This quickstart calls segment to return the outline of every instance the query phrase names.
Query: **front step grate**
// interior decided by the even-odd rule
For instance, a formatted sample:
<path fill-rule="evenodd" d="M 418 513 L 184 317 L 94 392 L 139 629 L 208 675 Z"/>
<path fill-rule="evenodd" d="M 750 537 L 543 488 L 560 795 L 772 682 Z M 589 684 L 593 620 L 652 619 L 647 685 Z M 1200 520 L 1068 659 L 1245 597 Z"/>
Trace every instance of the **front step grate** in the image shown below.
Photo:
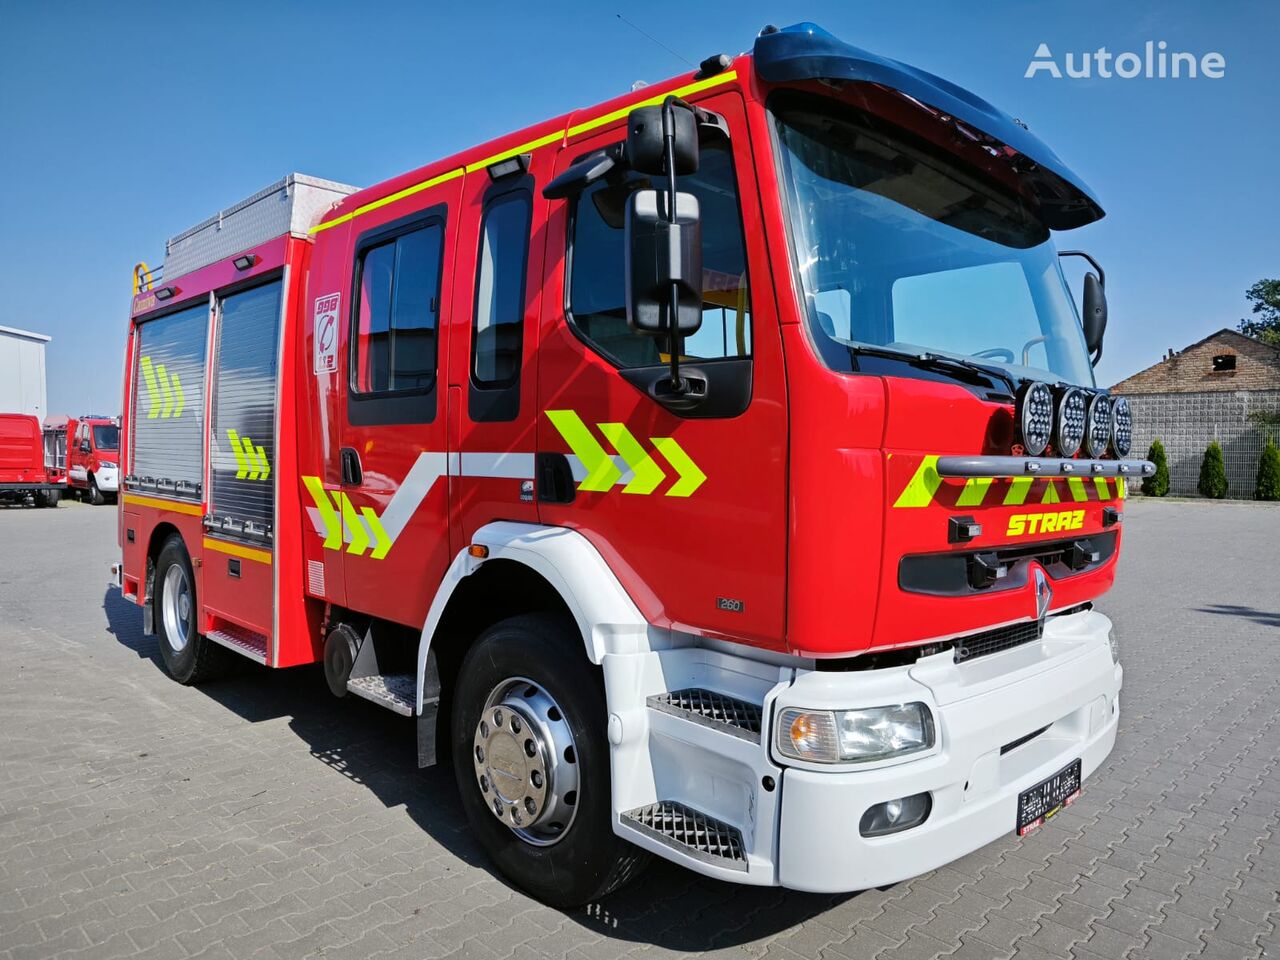
<path fill-rule="evenodd" d="M 347 691 L 405 716 L 413 716 L 416 698 L 416 680 L 414 674 L 395 674 L 393 675 L 373 675 L 365 677 L 348 679 Z"/>
<path fill-rule="evenodd" d="M 208 639 L 230 649 L 262 664 L 266 664 L 268 638 L 262 634 L 225 622 L 219 629 L 211 631 L 206 635 Z"/>
<path fill-rule="evenodd" d="M 622 820 L 630 826 L 678 851 L 702 862 L 730 869 L 747 871 L 747 864 L 740 830 L 734 827 L 675 801 L 666 800 L 650 804 L 622 814 Z"/>
<path fill-rule="evenodd" d="M 755 743 L 759 743 L 762 723 L 762 712 L 759 706 L 736 698 L 699 688 L 688 688 L 647 698 L 647 702 L 650 707 L 658 711 L 681 717 L 726 732 Z"/>

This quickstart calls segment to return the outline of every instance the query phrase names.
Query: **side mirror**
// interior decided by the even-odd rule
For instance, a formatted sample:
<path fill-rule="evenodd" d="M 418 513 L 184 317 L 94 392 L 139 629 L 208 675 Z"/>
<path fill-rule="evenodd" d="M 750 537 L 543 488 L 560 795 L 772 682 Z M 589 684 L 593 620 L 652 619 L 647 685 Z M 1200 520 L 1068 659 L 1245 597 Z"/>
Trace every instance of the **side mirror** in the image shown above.
<path fill-rule="evenodd" d="M 630 327 L 637 332 L 653 335 L 677 334 L 682 336 L 695 334 L 701 326 L 703 301 L 701 229 L 698 199 L 691 193 L 677 193 L 675 217 L 671 218 L 667 209 L 669 193 L 647 189 L 636 191 L 629 199 L 626 211 L 625 230 L 627 257 L 625 272 L 626 313 Z M 674 329 L 668 324 L 673 302 L 677 304 Z M 673 353 L 680 348 L 673 343 L 669 348 Z"/>
<path fill-rule="evenodd" d="M 82 440 L 80 446 L 80 451 L 84 453 L 91 453 L 91 446 L 89 440 Z"/>
<path fill-rule="evenodd" d="M 1084 278 L 1082 325 L 1087 348 L 1093 359 L 1094 366 L 1101 358 L 1102 348 L 1108 317 L 1106 296 L 1102 282 L 1096 274 L 1088 272 Z"/>
<path fill-rule="evenodd" d="M 1076 250 L 1063 250 L 1058 253 L 1059 258 L 1080 257 L 1088 262 L 1097 272 L 1086 272 L 1084 283 L 1081 321 L 1087 349 L 1094 367 L 1098 364 L 1102 356 L 1103 341 L 1107 324 L 1107 305 L 1105 293 L 1105 273 L 1099 263 L 1087 252 Z"/>
<path fill-rule="evenodd" d="M 627 164 L 636 172 L 654 175 L 673 173 L 678 176 L 696 173 L 699 165 L 699 140 L 697 119 L 692 109 L 678 101 L 667 104 L 636 108 L 629 113 L 626 153 Z M 666 165 L 667 133 L 671 135 L 675 170 L 669 171 Z"/>

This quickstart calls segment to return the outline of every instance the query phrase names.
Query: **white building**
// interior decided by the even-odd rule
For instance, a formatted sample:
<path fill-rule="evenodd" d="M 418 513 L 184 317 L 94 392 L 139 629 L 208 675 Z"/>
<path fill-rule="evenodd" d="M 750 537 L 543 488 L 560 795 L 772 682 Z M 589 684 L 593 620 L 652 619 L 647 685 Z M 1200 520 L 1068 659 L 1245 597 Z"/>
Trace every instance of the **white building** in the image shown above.
<path fill-rule="evenodd" d="M 20 413 L 34 415 L 42 422 L 47 414 L 45 347 L 51 337 L 0 325 L 0 413 Z"/>

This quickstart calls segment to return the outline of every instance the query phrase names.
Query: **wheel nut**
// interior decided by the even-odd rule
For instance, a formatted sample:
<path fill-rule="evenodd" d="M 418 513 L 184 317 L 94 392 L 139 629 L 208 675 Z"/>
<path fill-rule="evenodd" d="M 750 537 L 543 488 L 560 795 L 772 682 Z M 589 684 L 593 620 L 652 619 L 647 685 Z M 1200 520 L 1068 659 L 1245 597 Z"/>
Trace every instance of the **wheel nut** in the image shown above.
<path fill-rule="evenodd" d="M 482 720 L 479 728 L 481 737 L 484 739 L 488 739 L 490 731 L 488 726 L 486 722 Z"/>
<path fill-rule="evenodd" d="M 524 749 L 527 756 L 531 758 L 535 756 L 537 751 L 536 745 L 532 739 L 526 739 L 524 742 Z"/>
<path fill-rule="evenodd" d="M 480 785 L 483 792 L 487 794 L 489 790 L 489 782 L 487 776 L 482 775 L 479 780 Z"/>
<path fill-rule="evenodd" d="M 530 775 L 530 781 L 535 788 L 540 789 L 543 785 L 543 776 L 540 771 L 534 770 Z"/>
<path fill-rule="evenodd" d="M 513 714 L 510 720 L 510 728 L 512 732 L 517 734 L 521 732 L 522 724 L 517 716 Z"/>
<path fill-rule="evenodd" d="M 483 763 L 485 759 L 485 756 L 483 747 L 476 744 L 475 751 L 476 758 L 478 762 Z"/>
<path fill-rule="evenodd" d="M 503 816 L 503 806 L 501 800 L 495 797 L 493 803 L 493 808 L 496 815 L 500 818 Z"/>
<path fill-rule="evenodd" d="M 525 797 L 524 803 L 527 813 L 531 816 L 536 815 L 537 807 L 535 801 L 530 797 Z"/>
<path fill-rule="evenodd" d="M 520 811 L 516 806 L 511 806 L 511 818 L 515 824 L 520 825 L 524 822 Z"/>
<path fill-rule="evenodd" d="M 495 710 L 493 716 L 493 721 L 495 726 L 500 728 L 503 724 L 503 714 L 501 710 Z"/>

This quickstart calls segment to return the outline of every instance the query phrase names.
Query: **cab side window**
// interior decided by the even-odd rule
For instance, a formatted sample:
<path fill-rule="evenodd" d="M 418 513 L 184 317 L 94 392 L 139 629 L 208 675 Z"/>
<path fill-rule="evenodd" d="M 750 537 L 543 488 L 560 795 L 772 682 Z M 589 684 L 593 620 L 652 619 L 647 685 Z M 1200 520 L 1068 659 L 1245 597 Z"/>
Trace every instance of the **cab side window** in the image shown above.
<path fill-rule="evenodd" d="M 620 368 L 660 365 L 668 359 L 667 339 L 634 333 L 627 324 L 624 294 L 624 224 L 627 199 L 636 189 L 664 186 L 649 176 L 630 172 L 621 181 L 597 183 L 582 193 L 574 205 L 571 232 L 569 292 L 570 323 L 587 342 Z M 701 361 L 751 356 L 751 312 L 744 243 L 738 193 L 728 143 L 703 145 L 698 173 L 679 178 L 679 190 L 697 195 L 701 209 L 703 253 L 703 322 L 699 331 L 683 340 L 682 358 Z"/>
<path fill-rule="evenodd" d="M 362 394 L 428 390 L 435 384 L 438 304 L 443 230 L 440 224 L 431 224 L 365 248 L 359 262 L 359 293 L 355 337 L 354 390 Z"/>

